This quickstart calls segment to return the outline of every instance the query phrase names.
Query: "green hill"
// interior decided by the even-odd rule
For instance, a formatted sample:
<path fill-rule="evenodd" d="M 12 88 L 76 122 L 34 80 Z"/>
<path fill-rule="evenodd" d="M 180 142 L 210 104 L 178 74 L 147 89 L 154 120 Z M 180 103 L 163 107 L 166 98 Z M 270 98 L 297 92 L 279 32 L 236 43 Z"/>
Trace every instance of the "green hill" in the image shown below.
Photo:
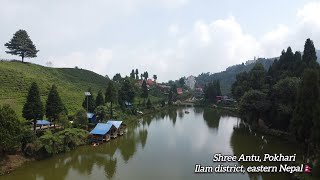
<path fill-rule="evenodd" d="M 32 82 L 36 82 L 39 86 L 43 104 L 45 104 L 47 96 L 52 84 L 56 85 L 63 102 L 68 110 L 69 114 L 72 114 L 76 111 L 81 108 L 84 97 L 84 92 L 88 90 L 89 87 L 91 87 L 95 97 L 100 89 L 104 91 L 107 85 L 108 79 L 91 71 L 81 69 L 69 68 L 54 68 L 46 67 L 34 64 L 17 62 L 0 61 L 0 104 L 9 104 L 21 118 L 23 104 L 25 103 L 28 90 Z"/>
<path fill-rule="evenodd" d="M 220 80 L 220 85 L 222 94 L 225 95 L 230 95 L 231 93 L 231 87 L 233 83 L 234 83 L 236 79 L 236 75 L 241 72 L 248 71 L 249 71 L 254 67 L 255 63 L 260 62 L 267 71 L 272 64 L 274 59 L 267 59 L 261 58 L 254 62 L 250 63 L 234 65 L 229 67 L 224 71 L 212 74 L 208 73 L 203 73 L 199 75 L 196 77 L 197 85 L 197 86 L 204 87 L 204 85 L 209 83 L 213 81 L 214 80 Z"/>

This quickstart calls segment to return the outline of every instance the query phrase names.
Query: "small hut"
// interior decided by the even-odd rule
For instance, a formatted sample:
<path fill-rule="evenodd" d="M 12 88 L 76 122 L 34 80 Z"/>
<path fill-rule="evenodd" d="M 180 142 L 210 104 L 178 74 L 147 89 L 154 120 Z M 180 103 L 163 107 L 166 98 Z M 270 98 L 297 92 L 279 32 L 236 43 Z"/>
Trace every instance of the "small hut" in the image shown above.
<path fill-rule="evenodd" d="M 91 123 L 97 124 L 95 123 L 97 123 L 96 119 L 96 115 L 92 113 L 87 113 L 88 122 Z"/>
<path fill-rule="evenodd" d="M 113 124 L 116 128 L 117 130 L 115 134 L 118 135 L 123 135 L 126 131 L 127 125 L 122 122 L 123 121 L 114 120 L 110 120 L 107 122 Z"/>
<path fill-rule="evenodd" d="M 50 126 L 51 123 L 47 120 L 37 120 L 36 123 L 37 126 L 40 126 L 40 130 L 44 125 L 47 125 L 47 127 Z"/>
<path fill-rule="evenodd" d="M 102 143 L 104 141 L 108 141 L 110 140 L 111 132 L 116 130 L 115 126 L 113 124 L 109 123 L 98 123 L 95 127 L 95 128 L 89 133 L 93 135 L 93 141 L 97 143 Z"/>

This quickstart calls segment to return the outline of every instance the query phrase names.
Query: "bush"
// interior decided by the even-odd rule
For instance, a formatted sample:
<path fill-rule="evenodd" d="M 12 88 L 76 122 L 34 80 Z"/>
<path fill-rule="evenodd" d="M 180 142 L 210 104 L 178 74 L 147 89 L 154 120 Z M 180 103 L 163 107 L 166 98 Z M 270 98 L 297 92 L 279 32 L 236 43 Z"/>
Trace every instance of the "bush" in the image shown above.
<path fill-rule="evenodd" d="M 152 106 L 152 104 L 150 100 L 151 99 L 148 99 L 147 103 L 147 107 L 149 110 Z"/>
<path fill-rule="evenodd" d="M 88 123 L 87 114 L 85 110 L 83 109 L 80 110 L 75 114 L 73 122 L 75 128 L 76 127 L 84 129 L 87 129 Z"/>
<path fill-rule="evenodd" d="M 21 141 L 23 136 L 22 132 L 22 128 L 23 124 L 19 121 L 14 110 L 9 107 L 9 105 L 3 105 L 5 106 L 0 106 L 0 140 L 1 138 L 0 145 L 0 152 L 4 151 L 5 152 L 14 152 L 20 149 L 21 145 Z"/>
<path fill-rule="evenodd" d="M 26 145 L 23 150 L 24 154 L 27 156 L 32 156 L 36 155 L 43 146 L 40 140 L 35 140 L 34 142 L 26 144 Z"/>

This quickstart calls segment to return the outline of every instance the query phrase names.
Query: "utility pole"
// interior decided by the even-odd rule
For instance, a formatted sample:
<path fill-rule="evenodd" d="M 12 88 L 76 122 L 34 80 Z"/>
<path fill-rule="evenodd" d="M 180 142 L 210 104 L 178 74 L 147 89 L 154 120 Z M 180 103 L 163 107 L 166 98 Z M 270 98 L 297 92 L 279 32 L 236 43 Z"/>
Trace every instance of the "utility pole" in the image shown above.
<path fill-rule="evenodd" d="M 85 95 L 87 99 L 87 114 L 88 112 L 88 97 L 92 95 L 91 94 L 90 92 L 85 92 Z"/>

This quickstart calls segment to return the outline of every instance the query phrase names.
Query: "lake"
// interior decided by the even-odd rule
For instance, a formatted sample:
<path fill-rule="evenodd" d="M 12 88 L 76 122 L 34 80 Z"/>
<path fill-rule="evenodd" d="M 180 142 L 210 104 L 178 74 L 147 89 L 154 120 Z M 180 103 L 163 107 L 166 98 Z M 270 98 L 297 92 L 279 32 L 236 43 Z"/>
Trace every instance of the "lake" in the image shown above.
<path fill-rule="evenodd" d="M 188 108 L 170 109 L 156 114 L 144 117 L 138 121 L 128 124 L 128 133 L 121 137 L 119 137 L 96 147 L 90 146 L 82 146 L 70 152 L 59 154 L 53 157 L 39 161 L 29 162 L 20 168 L 8 175 L 0 176 L 0 179 L 9 180 L 25 179 L 50 180 L 66 179 L 75 180 L 118 179 L 122 180 L 131 179 L 175 179 L 180 180 L 199 179 L 254 180 L 262 179 L 266 180 L 270 179 L 290 179 L 287 173 L 268 174 L 268 173 L 205 173 L 194 173 L 196 164 L 215 167 L 219 164 L 228 165 L 244 165 L 244 167 L 255 165 L 259 165 L 259 163 L 246 163 L 232 162 L 226 163 L 214 162 L 212 161 L 214 153 L 220 153 L 223 155 L 235 155 L 239 156 L 243 153 L 249 155 L 254 154 L 258 155 L 279 153 L 291 155 L 297 153 L 297 158 L 301 158 L 296 148 L 296 145 L 285 142 L 273 137 L 264 136 L 239 126 L 240 120 L 239 118 L 211 109 L 190 107 Z M 278 165 L 274 163 L 264 163 L 267 165 Z M 185 113 L 186 109 L 190 113 Z"/>

